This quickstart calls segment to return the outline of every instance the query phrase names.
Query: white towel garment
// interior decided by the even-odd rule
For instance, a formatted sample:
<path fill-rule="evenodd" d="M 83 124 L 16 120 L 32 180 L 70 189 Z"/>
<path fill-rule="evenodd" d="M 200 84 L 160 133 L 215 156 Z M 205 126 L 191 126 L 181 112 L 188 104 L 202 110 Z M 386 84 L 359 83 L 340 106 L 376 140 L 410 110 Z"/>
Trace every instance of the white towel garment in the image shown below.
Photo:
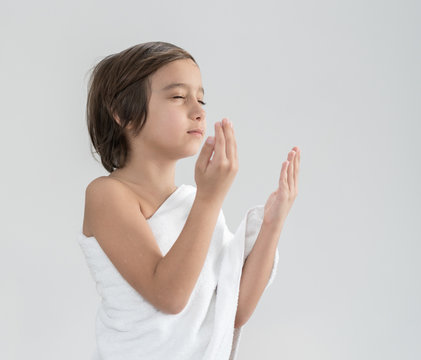
<path fill-rule="evenodd" d="M 260 229 L 263 218 L 264 205 L 259 205 L 248 210 L 235 233 L 231 233 L 227 227 L 222 209 L 219 214 L 206 259 L 196 284 L 185 308 L 179 314 L 167 314 L 160 311 L 142 297 L 121 275 L 101 248 L 95 237 L 86 237 L 80 228 L 78 239 L 101 300 L 96 317 L 96 346 L 92 360 L 236 360 L 242 327 L 235 329 L 234 324 L 238 302 L 239 288 L 243 264 L 253 247 Z M 192 207 L 197 188 L 191 185 L 182 184 L 168 197 L 151 218 L 147 220 L 163 255 L 169 251 L 181 232 Z M 277 248 L 271 275 L 265 290 L 270 286 L 276 274 L 279 256 Z"/>

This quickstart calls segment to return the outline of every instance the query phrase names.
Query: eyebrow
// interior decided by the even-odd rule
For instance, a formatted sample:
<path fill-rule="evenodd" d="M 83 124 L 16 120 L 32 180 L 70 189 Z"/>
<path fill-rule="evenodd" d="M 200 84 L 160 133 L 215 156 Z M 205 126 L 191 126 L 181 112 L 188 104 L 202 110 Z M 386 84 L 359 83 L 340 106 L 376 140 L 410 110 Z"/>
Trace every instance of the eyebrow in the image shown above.
<path fill-rule="evenodd" d="M 188 88 L 189 86 L 185 83 L 171 83 L 160 90 L 164 91 L 172 89 L 176 87 L 181 87 Z M 204 91 L 203 87 L 200 87 L 199 89 L 202 93 L 204 96 Z"/>

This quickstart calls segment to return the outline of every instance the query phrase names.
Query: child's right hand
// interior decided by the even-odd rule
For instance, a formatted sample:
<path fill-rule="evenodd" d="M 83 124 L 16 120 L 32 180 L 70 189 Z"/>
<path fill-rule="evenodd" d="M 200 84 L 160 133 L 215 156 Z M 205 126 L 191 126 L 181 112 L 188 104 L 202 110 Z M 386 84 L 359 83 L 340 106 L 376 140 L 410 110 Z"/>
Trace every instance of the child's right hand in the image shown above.
<path fill-rule="evenodd" d="M 237 152 L 237 147 L 233 129 L 225 117 L 222 122 L 215 123 L 215 135 L 213 144 L 205 142 L 196 163 L 195 170 L 195 179 L 197 187 L 197 193 L 200 197 L 211 200 L 218 200 L 222 203 L 235 177 L 239 167 Z M 211 159 L 213 153 L 213 158 Z"/>

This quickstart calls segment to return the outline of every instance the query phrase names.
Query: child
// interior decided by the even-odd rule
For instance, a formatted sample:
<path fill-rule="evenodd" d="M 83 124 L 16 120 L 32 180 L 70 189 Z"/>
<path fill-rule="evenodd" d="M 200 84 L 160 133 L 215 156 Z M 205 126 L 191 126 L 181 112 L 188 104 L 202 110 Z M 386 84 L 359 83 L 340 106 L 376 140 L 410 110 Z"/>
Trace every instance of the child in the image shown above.
<path fill-rule="evenodd" d="M 241 327 L 248 320 L 262 293 L 274 279 L 279 255 L 277 244 L 282 225 L 296 195 L 299 154 L 295 159 L 295 171 L 291 160 L 283 163 L 279 188 L 270 197 L 266 205 L 250 208 L 234 235 L 228 230 L 221 206 L 238 170 L 237 148 L 232 123 L 226 119 L 215 124 L 215 136 L 208 137 L 200 152 L 195 168 L 195 185 L 174 186 L 176 160 L 197 154 L 206 133 L 206 118 L 203 87 L 199 68 L 194 58 L 184 50 L 167 42 L 147 42 L 106 57 L 95 66 L 90 79 L 87 106 L 87 120 L 90 137 L 104 167 L 111 174 L 94 179 L 86 188 L 84 221 L 78 239 L 101 298 L 96 320 L 96 346 L 94 359 L 112 360 L 193 359 L 222 360 L 235 359 Z"/>

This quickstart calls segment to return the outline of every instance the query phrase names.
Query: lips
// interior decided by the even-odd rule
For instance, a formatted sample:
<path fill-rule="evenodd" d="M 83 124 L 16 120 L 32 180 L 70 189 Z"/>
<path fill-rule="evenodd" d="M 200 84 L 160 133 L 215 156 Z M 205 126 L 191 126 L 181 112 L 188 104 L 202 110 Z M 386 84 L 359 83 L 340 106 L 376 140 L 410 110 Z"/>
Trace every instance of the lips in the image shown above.
<path fill-rule="evenodd" d="M 191 133 L 198 133 L 202 135 L 203 135 L 203 130 L 201 129 L 193 129 L 186 132 Z"/>

